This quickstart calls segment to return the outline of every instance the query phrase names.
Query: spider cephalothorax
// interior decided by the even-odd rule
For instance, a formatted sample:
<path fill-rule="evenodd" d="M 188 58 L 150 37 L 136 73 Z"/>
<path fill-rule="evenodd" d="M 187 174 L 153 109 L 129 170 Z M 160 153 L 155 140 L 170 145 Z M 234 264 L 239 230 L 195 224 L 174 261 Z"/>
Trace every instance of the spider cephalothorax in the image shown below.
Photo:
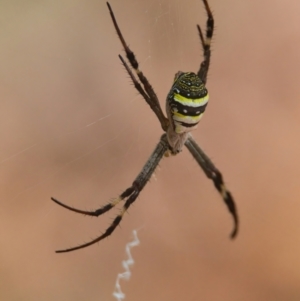
<path fill-rule="evenodd" d="M 98 216 L 108 211 L 124 200 L 125 202 L 121 211 L 102 235 L 87 243 L 67 249 L 56 251 L 57 253 L 67 252 L 83 248 L 98 242 L 111 234 L 120 223 L 124 214 L 136 199 L 150 178 L 163 156 L 168 154 L 177 155 L 185 145 L 192 155 L 203 170 L 207 177 L 212 180 L 214 184 L 224 201 L 234 220 L 234 228 L 231 234 L 232 239 L 236 236 L 238 229 L 238 218 L 234 201 L 232 195 L 227 189 L 225 185 L 221 174 L 208 157 L 202 150 L 191 136 L 190 131 L 195 129 L 203 114 L 208 101 L 208 93 L 205 87 L 210 60 L 210 43 L 213 35 L 214 23 L 214 19 L 208 4 L 207 0 L 202 0 L 207 13 L 206 32 L 205 39 L 199 25 L 197 25 L 199 35 L 202 46 L 204 58 L 197 73 L 189 72 L 185 73 L 180 71 L 176 73 L 173 85 L 167 97 L 166 104 L 167 117 L 165 117 L 156 94 L 148 80 L 139 68 L 139 66 L 134 54 L 127 45 L 120 30 L 110 5 L 107 1 L 107 5 L 116 31 L 126 53 L 128 61 L 138 77 L 138 81 L 130 68 L 120 54 L 119 57 L 135 87 L 154 112 L 159 120 L 162 128 L 165 133 L 161 137 L 159 142 L 143 168 L 130 187 L 125 190 L 121 195 L 97 210 L 93 211 L 87 211 L 81 210 L 68 206 L 54 198 L 52 200 L 63 207 L 75 212 L 92 216 Z"/>

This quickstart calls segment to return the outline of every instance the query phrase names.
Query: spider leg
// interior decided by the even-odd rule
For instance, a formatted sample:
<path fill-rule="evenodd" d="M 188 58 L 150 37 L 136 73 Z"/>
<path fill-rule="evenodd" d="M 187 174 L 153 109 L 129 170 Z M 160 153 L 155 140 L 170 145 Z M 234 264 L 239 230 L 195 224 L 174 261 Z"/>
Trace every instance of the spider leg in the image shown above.
<path fill-rule="evenodd" d="M 51 196 L 51 200 L 55 202 L 57 204 L 67 209 L 75 212 L 78 213 L 91 216 L 95 216 L 97 217 L 113 208 L 115 206 L 121 201 L 128 197 L 132 194 L 133 190 L 133 188 L 131 187 L 127 189 L 117 198 L 114 198 L 113 200 L 102 207 L 96 210 L 92 211 L 88 211 L 77 209 L 73 207 L 67 205 L 52 197 Z"/>
<path fill-rule="evenodd" d="M 60 205 L 65 208 L 73 211 L 78 213 L 85 214 L 93 216 L 98 216 L 105 212 L 109 210 L 122 200 L 126 199 L 125 203 L 120 212 L 115 218 L 111 224 L 102 235 L 84 244 L 74 247 L 66 249 L 61 250 L 57 250 L 56 253 L 63 253 L 72 251 L 84 248 L 94 244 L 100 241 L 106 237 L 112 234 L 115 229 L 120 223 L 124 215 L 129 208 L 131 204 L 135 201 L 139 194 L 145 186 L 148 181 L 162 158 L 169 147 L 165 133 L 161 138 L 155 149 L 147 161 L 142 170 L 133 182 L 132 186 L 126 189 L 118 198 L 98 209 L 94 211 L 85 211 L 76 209 L 72 207 L 68 206 L 53 198 L 51 198 L 54 202 Z"/>
<path fill-rule="evenodd" d="M 232 215 L 234 220 L 234 228 L 231 234 L 231 238 L 235 238 L 237 234 L 239 222 L 235 203 L 233 198 L 231 194 L 227 189 L 223 181 L 222 175 L 205 153 L 202 150 L 191 136 L 190 136 L 185 143 L 185 145 L 196 160 L 205 173 L 208 178 L 210 178 L 221 195 L 229 211 Z"/>
<path fill-rule="evenodd" d="M 116 227 L 118 226 L 122 219 L 124 214 L 130 206 L 136 199 L 138 196 L 140 191 L 138 189 L 134 189 L 133 188 L 132 193 L 125 203 L 119 214 L 116 216 L 112 223 L 106 230 L 102 235 L 84 244 L 74 247 L 66 249 L 61 250 L 57 250 L 56 253 L 64 253 L 73 251 L 87 247 L 96 243 L 100 241 L 106 237 L 112 234 Z"/>
<path fill-rule="evenodd" d="M 134 85 L 134 86 L 143 97 L 151 108 L 152 105 L 152 102 L 150 97 L 149 96 L 142 87 L 141 85 L 135 77 L 131 70 L 121 55 L 119 55 L 119 57 L 122 63 L 130 77 Z"/>
<path fill-rule="evenodd" d="M 124 38 L 118 25 L 112 9 L 108 1 L 107 4 L 112 20 L 118 36 L 121 42 L 126 53 L 126 56 L 132 67 L 135 71 L 145 90 L 148 97 L 145 97 L 145 93 L 141 92 L 141 87 L 139 88 L 136 83 L 137 82 L 134 77 L 130 70 L 124 61 L 121 56 L 119 56 L 129 75 L 134 83 L 135 87 L 138 91 L 144 98 L 156 115 L 160 122 L 163 130 L 166 131 L 168 127 L 168 120 L 165 116 L 162 110 L 157 96 L 154 90 L 148 80 L 144 75 L 139 69 L 139 65 L 134 54 L 126 43 Z"/>
<path fill-rule="evenodd" d="M 200 78 L 203 82 L 205 84 L 207 80 L 207 76 L 209 68 L 211 52 L 210 45 L 213 34 L 214 26 L 214 21 L 212 13 L 207 1 L 208 0 L 203 0 L 204 5 L 208 16 L 206 24 L 206 35 L 205 39 L 199 24 L 197 27 L 202 46 L 203 50 L 204 59 L 201 64 L 198 73 L 197 73 Z"/>

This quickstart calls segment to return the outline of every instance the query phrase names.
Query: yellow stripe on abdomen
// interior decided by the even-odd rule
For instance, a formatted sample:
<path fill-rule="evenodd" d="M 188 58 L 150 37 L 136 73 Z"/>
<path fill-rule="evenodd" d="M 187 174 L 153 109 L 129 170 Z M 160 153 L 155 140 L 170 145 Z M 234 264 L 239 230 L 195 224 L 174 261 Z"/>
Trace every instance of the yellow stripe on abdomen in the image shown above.
<path fill-rule="evenodd" d="M 194 99 L 188 98 L 176 93 L 174 93 L 173 100 L 176 102 L 180 103 L 185 106 L 194 107 L 200 107 L 206 104 L 207 104 L 208 100 L 209 100 L 209 96 L 208 94 L 205 96 L 201 98 Z"/>
<path fill-rule="evenodd" d="M 203 83 L 197 74 L 190 72 L 184 73 L 179 71 L 175 76 L 174 83 L 168 95 L 167 100 L 167 109 L 169 113 L 168 115 L 172 118 L 172 122 L 174 131 L 179 134 L 181 133 L 188 132 L 195 129 L 202 116 L 204 112 L 209 99 L 208 92 Z"/>

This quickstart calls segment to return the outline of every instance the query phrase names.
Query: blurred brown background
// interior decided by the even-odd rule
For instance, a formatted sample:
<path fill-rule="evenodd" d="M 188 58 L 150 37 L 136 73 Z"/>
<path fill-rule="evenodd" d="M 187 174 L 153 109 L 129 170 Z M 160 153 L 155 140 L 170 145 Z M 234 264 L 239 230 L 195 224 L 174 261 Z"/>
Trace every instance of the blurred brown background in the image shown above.
<path fill-rule="evenodd" d="M 49 200 L 53 196 L 75 207 L 87 209 L 97 208 L 129 186 L 152 151 L 161 134 L 159 123 L 144 101 L 135 91 L 116 55 L 123 52 L 114 30 L 105 2 L 101 0 L 79 1 L 2 1 L 0 5 L 0 138 L 0 300 L 111 300 L 117 274 L 123 270 L 121 263 L 125 256 L 125 246 L 132 238 L 132 230 L 137 228 L 141 244 L 132 251 L 136 262 L 130 282 L 121 282 L 127 300 L 146 300 L 275 301 L 300 300 L 300 144 L 299 137 L 300 115 L 299 95 L 300 61 L 299 1 L 269 0 L 264 1 L 210 0 L 216 21 L 216 32 L 213 42 L 212 62 L 208 84 L 211 98 L 207 111 L 194 137 L 221 170 L 238 206 L 241 223 L 240 234 L 234 242 L 228 239 L 232 226 L 232 219 L 213 186 L 186 150 L 177 157 L 164 159 L 156 173 L 157 180 L 151 180 L 113 235 L 96 246 L 68 254 L 55 254 L 54 250 L 76 245 L 95 237 L 109 225 L 117 210 L 96 219 L 87 218 L 60 208 Z M 176 71 L 197 71 L 202 57 L 196 24 L 205 25 L 206 17 L 201 1 L 132 0 L 128 1 L 112 0 L 111 4 L 125 37 L 137 56 L 141 67 L 154 87 L 163 106 Z"/>

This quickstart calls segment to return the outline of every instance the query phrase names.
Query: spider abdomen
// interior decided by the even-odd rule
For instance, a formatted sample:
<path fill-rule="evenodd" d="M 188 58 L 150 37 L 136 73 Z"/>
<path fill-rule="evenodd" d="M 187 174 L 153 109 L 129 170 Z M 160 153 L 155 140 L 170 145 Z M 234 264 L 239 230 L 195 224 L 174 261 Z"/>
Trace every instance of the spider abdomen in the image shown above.
<path fill-rule="evenodd" d="M 209 97 L 208 92 L 204 84 L 199 77 L 195 73 L 189 72 L 188 73 L 178 72 L 175 76 L 174 82 L 172 87 L 168 95 L 167 100 L 167 113 L 170 120 L 172 128 L 177 134 L 181 134 L 189 132 L 195 129 L 203 114 L 207 105 Z"/>

